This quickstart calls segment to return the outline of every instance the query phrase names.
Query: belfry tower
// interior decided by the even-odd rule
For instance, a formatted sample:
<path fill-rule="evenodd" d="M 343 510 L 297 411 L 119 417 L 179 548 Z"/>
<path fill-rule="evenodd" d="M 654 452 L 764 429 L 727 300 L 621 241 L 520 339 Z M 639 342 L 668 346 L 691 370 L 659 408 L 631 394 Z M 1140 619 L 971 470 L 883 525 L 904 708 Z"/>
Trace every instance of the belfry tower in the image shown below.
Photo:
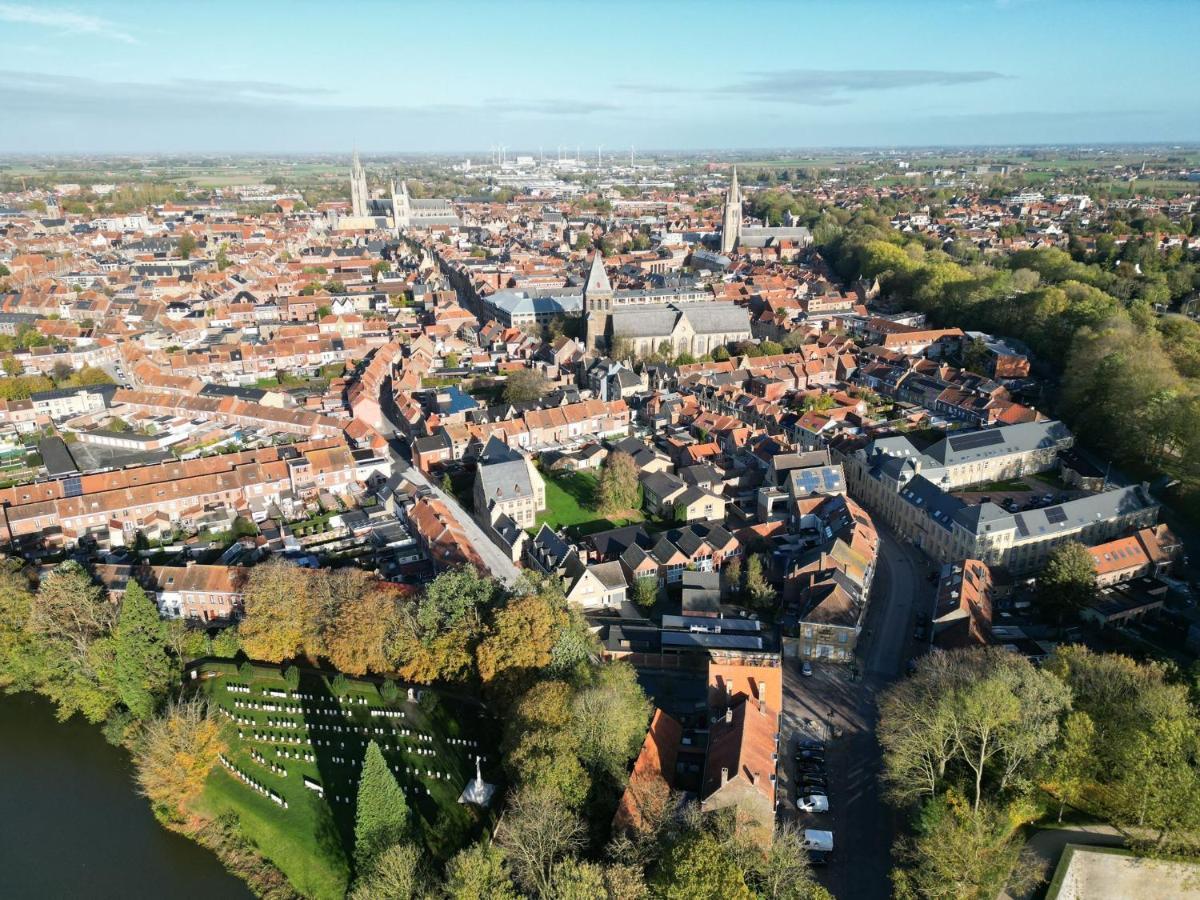
<path fill-rule="evenodd" d="M 614 290 L 604 267 L 601 253 L 598 249 L 594 254 L 583 290 L 583 306 L 587 321 L 586 336 L 586 350 L 597 350 L 604 343 L 614 295 Z"/>

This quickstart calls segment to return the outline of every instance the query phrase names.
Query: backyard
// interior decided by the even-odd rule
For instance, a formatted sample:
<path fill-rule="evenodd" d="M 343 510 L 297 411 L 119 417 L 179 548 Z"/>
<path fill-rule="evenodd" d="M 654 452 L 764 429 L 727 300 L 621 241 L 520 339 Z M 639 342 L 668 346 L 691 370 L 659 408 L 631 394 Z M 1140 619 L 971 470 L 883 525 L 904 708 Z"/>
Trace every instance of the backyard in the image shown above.
<path fill-rule="evenodd" d="M 482 756 L 485 780 L 500 781 L 494 754 L 485 741 L 481 710 L 468 700 L 443 701 L 438 694 L 422 688 L 412 700 L 402 686 L 396 698 L 388 701 L 375 681 L 347 679 L 338 693 L 336 673 L 304 669 L 298 687 L 290 689 L 277 666 L 255 664 L 247 671 L 230 661 L 208 661 L 197 667 L 202 689 L 227 723 L 228 754 L 210 776 L 200 804 L 211 814 L 237 814 L 245 834 L 309 897 L 343 897 L 349 875 L 347 860 L 352 856 L 357 777 L 369 740 L 378 743 L 409 801 L 416 836 L 433 859 L 444 861 L 474 837 L 488 821 L 488 813 L 457 802 L 460 792 L 474 776 L 476 752 Z"/>
<path fill-rule="evenodd" d="M 616 516 L 604 517 L 596 508 L 597 476 L 589 472 L 552 473 L 542 472 L 546 485 L 546 510 L 538 516 L 535 526 L 530 531 L 534 533 L 544 524 L 549 524 L 555 530 L 566 530 L 575 536 L 582 536 L 630 524 L 644 523 L 650 531 L 673 527 L 674 523 L 648 520 L 642 511 L 629 509 Z"/>

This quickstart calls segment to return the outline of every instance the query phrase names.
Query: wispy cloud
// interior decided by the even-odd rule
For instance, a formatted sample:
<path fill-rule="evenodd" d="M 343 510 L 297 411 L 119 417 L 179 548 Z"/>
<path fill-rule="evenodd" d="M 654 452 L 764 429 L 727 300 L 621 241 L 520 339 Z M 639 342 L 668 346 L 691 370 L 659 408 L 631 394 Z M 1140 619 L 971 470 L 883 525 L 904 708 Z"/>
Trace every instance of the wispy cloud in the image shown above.
<path fill-rule="evenodd" d="M 838 70 L 806 69 L 791 69 L 768 72 L 750 72 L 742 81 L 712 88 L 698 88 L 664 85 L 625 85 L 628 90 L 651 93 L 691 93 L 745 98 L 763 101 L 814 106 L 832 106 L 846 104 L 856 94 L 920 87 L 948 87 L 986 82 L 1006 78 L 1004 74 L 990 70 L 880 69 Z"/>
<path fill-rule="evenodd" d="M 108 38 L 129 44 L 139 43 L 135 37 L 112 22 L 97 16 L 68 10 L 4 3 L 0 3 L 0 21 L 44 27 L 75 34 L 89 34 Z"/>

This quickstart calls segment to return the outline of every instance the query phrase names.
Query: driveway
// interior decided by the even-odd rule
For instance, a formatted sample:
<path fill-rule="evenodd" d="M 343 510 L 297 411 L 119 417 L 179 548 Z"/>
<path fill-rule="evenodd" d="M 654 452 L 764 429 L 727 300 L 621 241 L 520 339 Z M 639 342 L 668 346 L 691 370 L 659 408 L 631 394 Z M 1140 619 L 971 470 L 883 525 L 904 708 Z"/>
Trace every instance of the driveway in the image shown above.
<path fill-rule="evenodd" d="M 880 789 L 881 752 L 875 736 L 877 693 L 902 673 L 906 661 L 915 650 L 912 637 L 916 614 L 928 616 L 934 588 L 924 578 L 929 569 L 920 553 L 898 542 L 890 532 L 881 527 L 879 564 L 858 656 L 858 676 L 847 666 L 815 662 L 813 677 L 801 676 L 799 660 L 784 660 L 784 707 L 782 733 L 786 753 L 780 771 L 781 819 L 797 821 L 804 827 L 834 831 L 835 856 L 829 867 L 818 870 L 818 879 L 839 899 L 879 900 L 890 896 L 891 845 L 898 821 L 895 811 L 883 801 Z M 831 812 L 823 814 L 801 814 L 794 807 L 795 766 L 792 759 L 799 740 L 807 735 L 825 739 Z M 840 737 L 832 738 L 832 731 L 840 729 Z"/>

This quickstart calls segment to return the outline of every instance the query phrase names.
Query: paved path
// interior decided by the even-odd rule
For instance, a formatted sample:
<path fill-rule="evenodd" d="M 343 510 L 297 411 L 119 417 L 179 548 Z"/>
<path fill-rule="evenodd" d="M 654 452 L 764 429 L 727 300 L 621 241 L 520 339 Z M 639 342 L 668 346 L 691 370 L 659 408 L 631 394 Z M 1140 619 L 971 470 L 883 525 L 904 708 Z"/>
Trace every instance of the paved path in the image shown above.
<path fill-rule="evenodd" d="M 393 475 L 388 488 L 394 488 L 402 478 L 429 490 L 444 503 L 492 574 L 508 586 L 514 585 L 520 576 L 520 570 L 500 548 L 486 536 L 476 521 L 458 502 L 453 496 L 443 491 L 439 485 L 434 483 L 412 464 L 405 452 L 407 447 L 401 438 L 393 437 L 389 442 L 389 449 L 393 463 Z"/>
<path fill-rule="evenodd" d="M 1039 894 L 1046 882 L 1051 878 L 1067 843 L 1094 846 L 1124 846 L 1125 838 L 1115 829 L 1107 825 L 1091 825 L 1037 830 L 1026 844 L 1027 849 L 1034 852 L 1045 873 L 1045 881 L 1023 892 L 1011 893 L 1007 889 L 1001 892 L 997 900 L 1029 900 Z"/>
<path fill-rule="evenodd" d="M 828 868 L 817 871 L 820 881 L 840 900 L 877 900 L 890 896 L 891 845 L 899 820 L 894 810 L 883 801 L 880 788 L 881 751 L 875 736 L 877 693 L 902 673 L 912 648 L 912 632 L 917 611 L 926 614 L 932 602 L 933 587 L 924 579 L 929 568 L 917 551 L 898 542 L 890 532 L 881 527 L 879 568 L 873 585 L 864 638 L 860 642 L 858 668 L 866 673 L 856 679 L 846 665 L 814 662 L 814 676 L 802 677 L 797 660 L 784 661 L 783 745 L 786 749 L 780 777 L 782 819 L 798 821 L 802 826 L 834 831 L 835 856 Z M 800 814 L 794 808 L 794 752 L 799 739 L 807 735 L 827 737 L 833 725 L 841 729 L 841 737 L 827 740 L 827 765 L 831 811 L 826 814 Z"/>

